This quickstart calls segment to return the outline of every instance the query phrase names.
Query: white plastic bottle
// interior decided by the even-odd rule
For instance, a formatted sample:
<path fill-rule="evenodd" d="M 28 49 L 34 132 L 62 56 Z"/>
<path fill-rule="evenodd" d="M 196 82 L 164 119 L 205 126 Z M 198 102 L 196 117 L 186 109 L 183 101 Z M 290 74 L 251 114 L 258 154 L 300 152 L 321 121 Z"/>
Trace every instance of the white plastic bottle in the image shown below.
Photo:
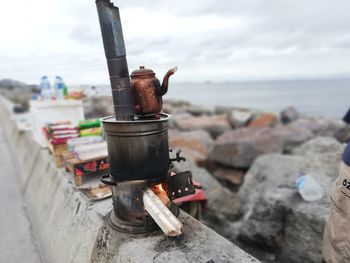
<path fill-rule="evenodd" d="M 47 76 L 43 76 L 41 79 L 40 86 L 41 92 L 41 96 L 44 100 L 48 100 L 52 98 L 52 95 L 51 86 Z"/>
<path fill-rule="evenodd" d="M 321 199 L 324 195 L 324 190 L 311 175 L 300 174 L 297 179 L 296 182 L 296 186 L 298 191 L 304 200 L 310 202 L 315 201 Z"/>
<path fill-rule="evenodd" d="M 62 78 L 60 76 L 56 76 L 54 86 L 56 98 L 59 100 L 64 99 L 63 88 L 64 90 L 64 84 Z"/>

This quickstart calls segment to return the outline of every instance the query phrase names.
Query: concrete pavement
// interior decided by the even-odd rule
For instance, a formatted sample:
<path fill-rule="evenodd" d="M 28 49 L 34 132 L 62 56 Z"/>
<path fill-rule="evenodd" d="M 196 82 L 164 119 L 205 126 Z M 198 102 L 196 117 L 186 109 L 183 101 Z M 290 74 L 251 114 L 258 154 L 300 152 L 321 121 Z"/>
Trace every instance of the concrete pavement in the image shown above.
<path fill-rule="evenodd" d="M 10 150 L 8 146 L 2 126 L 0 124 L 0 212 L 0 262 L 3 263 L 11 262 L 22 263 L 33 263 L 40 262 L 39 256 L 35 247 L 31 233 L 30 223 L 26 215 L 18 181 L 18 175 L 16 170 L 16 166 L 12 158 Z"/>

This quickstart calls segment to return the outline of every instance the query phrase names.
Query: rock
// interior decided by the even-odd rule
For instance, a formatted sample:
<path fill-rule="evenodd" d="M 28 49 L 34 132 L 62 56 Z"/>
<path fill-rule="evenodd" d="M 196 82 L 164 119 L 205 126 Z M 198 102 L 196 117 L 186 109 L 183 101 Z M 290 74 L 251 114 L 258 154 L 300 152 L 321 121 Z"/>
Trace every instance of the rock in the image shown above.
<path fill-rule="evenodd" d="M 231 111 L 236 109 L 235 107 L 227 106 L 216 106 L 214 109 L 214 113 L 219 115 L 222 114 L 226 114 L 230 112 Z"/>
<path fill-rule="evenodd" d="M 282 234 L 284 229 L 284 220 L 288 211 L 287 205 L 285 204 L 288 200 L 281 201 L 273 195 L 279 195 L 274 192 L 272 193 L 268 193 L 259 198 L 254 204 L 251 209 L 251 214 L 248 219 L 240 228 L 238 239 L 242 242 L 246 244 L 252 244 L 265 247 L 273 250 L 280 247 L 283 240 Z"/>
<path fill-rule="evenodd" d="M 0 94 L 14 103 L 20 106 L 24 111 L 28 111 L 30 106 L 30 101 L 33 95 L 37 96 L 40 92 L 38 85 L 29 85 L 25 83 L 18 81 L 10 79 L 4 79 L 0 80 Z"/>
<path fill-rule="evenodd" d="M 208 115 L 213 115 L 213 110 L 210 109 L 202 106 L 195 105 L 191 105 L 191 106 L 186 108 L 186 112 L 187 112 L 195 116 Z"/>
<path fill-rule="evenodd" d="M 167 113 L 173 114 L 176 113 L 185 113 L 185 112 L 195 116 L 206 115 L 212 115 L 214 111 L 210 109 L 202 106 L 197 105 L 193 105 L 190 103 L 185 101 L 179 100 L 165 100 L 163 104 L 163 111 Z"/>
<path fill-rule="evenodd" d="M 242 128 L 226 132 L 218 137 L 214 145 L 213 149 L 209 155 L 209 161 L 216 162 L 220 164 L 232 167 L 245 168 L 249 167 L 257 156 L 263 153 L 274 152 L 280 152 L 281 150 L 276 142 L 272 141 L 267 141 L 268 135 L 272 130 L 269 128 Z"/>
<path fill-rule="evenodd" d="M 306 142 L 300 146 L 294 149 L 292 152 L 293 155 L 302 156 L 310 156 L 312 157 L 314 155 L 327 156 L 333 159 L 343 150 L 344 146 L 344 145 L 340 144 L 337 140 L 331 137 L 318 137 Z"/>
<path fill-rule="evenodd" d="M 171 104 L 163 103 L 162 110 L 164 112 L 168 114 L 172 114 L 174 112 L 174 108 Z"/>
<path fill-rule="evenodd" d="M 212 172 L 213 174 L 218 180 L 223 182 L 230 187 L 236 188 L 242 184 L 245 172 L 243 170 L 231 169 L 223 167 L 218 167 Z"/>
<path fill-rule="evenodd" d="M 223 133 L 223 132 L 231 129 L 231 128 L 228 122 L 226 115 L 216 115 L 212 116 L 204 116 L 196 117 L 181 119 L 177 120 L 177 127 L 181 130 L 185 131 L 194 130 L 204 130 L 210 133 L 213 138 L 215 138 L 219 135 Z"/>
<path fill-rule="evenodd" d="M 343 127 L 336 131 L 336 134 L 335 132 L 334 136 L 339 142 L 345 143 L 348 143 L 350 140 L 350 125 L 347 125 Z"/>
<path fill-rule="evenodd" d="M 336 119 L 329 119 L 318 117 L 320 118 L 312 117 L 303 117 L 288 125 L 290 125 L 294 127 L 301 127 L 309 130 L 316 136 L 324 136 L 335 137 L 336 135 L 339 131 L 347 126 L 343 121 Z"/>
<path fill-rule="evenodd" d="M 181 100 L 173 100 L 165 99 L 167 100 L 163 100 L 162 110 L 167 113 L 171 114 L 178 113 L 182 113 L 186 112 L 185 109 L 191 105 L 189 102 Z"/>
<path fill-rule="evenodd" d="M 208 217 L 212 219 L 209 221 L 221 222 L 225 222 L 229 220 L 236 220 L 240 212 L 238 203 L 240 203 L 238 197 L 233 193 L 222 186 L 206 169 L 200 168 L 193 162 L 189 160 L 189 161 L 177 163 L 174 163 L 175 167 L 174 166 L 175 171 L 179 172 L 188 170 L 192 172 L 193 180 L 198 182 L 207 189 L 205 192 L 207 198 L 207 202 L 206 207 L 204 214 L 204 218 L 208 221 Z M 183 156 L 187 157 L 186 155 Z"/>
<path fill-rule="evenodd" d="M 214 110 L 214 113 L 218 115 L 226 114 L 228 117 L 229 122 L 233 128 L 238 128 L 246 125 L 252 118 L 258 114 L 258 112 L 251 109 L 239 107 L 220 106 L 216 106 Z"/>
<path fill-rule="evenodd" d="M 209 134 L 205 131 L 201 130 L 182 132 L 175 130 L 169 130 L 169 144 L 170 148 L 175 149 L 181 149 L 190 159 L 198 164 L 203 164 L 208 157 L 209 153 L 213 146 L 213 141 Z"/>
<path fill-rule="evenodd" d="M 171 118 L 169 120 L 169 128 L 171 128 L 175 129 L 179 126 L 177 126 L 177 122 L 182 119 L 192 118 L 193 116 L 191 114 L 184 112 L 176 112 L 171 114 Z"/>
<path fill-rule="evenodd" d="M 267 127 L 272 126 L 276 124 L 278 119 L 276 115 L 271 113 L 262 113 L 258 115 L 251 120 L 248 125 L 250 127 Z"/>
<path fill-rule="evenodd" d="M 281 251 L 279 257 L 279 262 L 304 262 L 317 263 L 322 261 L 322 251 L 323 233 L 328 212 L 330 208 L 328 202 L 317 206 L 316 202 L 311 204 L 303 202 L 294 206 L 293 210 L 288 213 L 285 219 L 284 236 L 283 241 L 284 245 L 281 247 Z"/>
<path fill-rule="evenodd" d="M 300 114 L 296 109 L 295 107 L 291 106 L 288 107 L 282 110 L 280 114 L 280 118 L 282 123 L 287 124 L 297 120 L 299 118 Z"/>
<path fill-rule="evenodd" d="M 250 108 L 241 107 L 233 106 L 219 106 L 221 105 L 214 107 L 214 113 L 218 115 L 223 114 L 227 114 L 231 111 L 250 111 L 254 112 L 254 114 L 258 112 L 258 111 L 254 109 L 254 110 Z"/>
<path fill-rule="evenodd" d="M 247 174 L 238 195 L 242 203 L 243 220 L 234 226 L 237 232 L 237 236 L 231 239 L 239 240 L 243 245 L 256 248 L 260 246 L 265 250 L 274 251 L 277 257 L 277 262 L 322 262 L 321 251 L 325 221 L 330 205 L 330 192 L 332 183 L 338 175 L 339 164 L 344 146 L 332 138 L 315 138 L 294 149 L 292 157 L 279 154 L 271 154 L 262 156 L 257 159 Z M 305 202 L 298 193 L 295 187 L 295 180 L 300 172 L 311 174 L 326 191 L 326 195 L 320 200 L 313 202 Z M 230 230 L 229 233 L 235 233 L 235 230 Z M 257 254 L 262 252 L 257 250 Z"/>
<path fill-rule="evenodd" d="M 310 139 L 313 137 L 313 134 L 308 130 L 301 127 L 285 126 L 281 125 L 277 125 L 277 126 L 273 128 L 271 136 L 273 137 L 280 142 L 282 148 L 283 148 L 282 152 L 287 153 L 289 153 L 292 149 Z"/>
<path fill-rule="evenodd" d="M 232 127 L 237 128 L 244 126 L 253 118 L 254 114 L 252 111 L 248 110 L 240 110 L 236 109 L 238 110 L 233 110 L 229 111 L 228 115 L 228 119 Z"/>
<path fill-rule="evenodd" d="M 190 102 L 183 100 L 167 99 L 163 101 L 163 105 L 171 105 L 171 106 L 179 108 L 179 107 L 183 107 L 190 106 L 191 104 Z"/>
<path fill-rule="evenodd" d="M 90 97 L 84 98 L 83 103 L 84 111 L 84 115 L 86 119 L 93 118 L 98 118 L 107 116 L 112 115 L 114 115 L 113 100 L 114 99 L 110 96 L 100 96 L 96 97 Z"/>
<path fill-rule="evenodd" d="M 246 127 L 226 132 L 216 139 L 213 149 L 209 155 L 209 161 L 216 162 L 227 166 L 239 168 L 248 168 L 252 164 L 256 157 L 262 154 L 273 153 L 281 153 L 286 151 L 290 151 L 290 149 L 304 142 L 312 137 L 312 133 L 305 129 L 290 127 L 280 125 L 273 128 L 272 127 L 256 128 Z"/>
<path fill-rule="evenodd" d="M 184 155 L 186 155 L 188 159 L 194 162 L 199 166 L 204 166 L 207 160 L 208 156 L 197 151 L 189 148 L 183 147 L 181 149 L 181 156 Z"/>

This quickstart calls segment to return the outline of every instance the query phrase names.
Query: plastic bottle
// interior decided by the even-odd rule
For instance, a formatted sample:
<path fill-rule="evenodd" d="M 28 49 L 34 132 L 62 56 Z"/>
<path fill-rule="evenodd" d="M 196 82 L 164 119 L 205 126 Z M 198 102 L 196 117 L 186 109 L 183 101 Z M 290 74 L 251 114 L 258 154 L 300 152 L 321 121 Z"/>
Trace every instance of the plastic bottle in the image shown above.
<path fill-rule="evenodd" d="M 41 97 L 45 100 L 51 99 L 52 97 L 52 95 L 51 86 L 47 76 L 43 76 L 41 79 L 40 85 L 41 93 Z"/>
<path fill-rule="evenodd" d="M 55 80 L 53 85 L 54 95 L 57 99 L 58 88 L 59 82 L 59 76 L 57 76 L 56 75 Z"/>
<path fill-rule="evenodd" d="M 68 97 L 68 89 L 66 85 L 65 84 L 64 82 L 63 95 L 66 100 Z"/>
<path fill-rule="evenodd" d="M 64 90 L 64 84 L 62 78 L 60 76 L 56 76 L 54 84 L 54 87 L 56 98 L 60 100 L 63 99 L 64 99 L 63 88 Z"/>
<path fill-rule="evenodd" d="M 301 173 L 296 181 L 296 186 L 298 191 L 304 200 L 310 202 L 315 201 L 321 199 L 324 195 L 324 190 L 317 182 L 312 176 Z"/>

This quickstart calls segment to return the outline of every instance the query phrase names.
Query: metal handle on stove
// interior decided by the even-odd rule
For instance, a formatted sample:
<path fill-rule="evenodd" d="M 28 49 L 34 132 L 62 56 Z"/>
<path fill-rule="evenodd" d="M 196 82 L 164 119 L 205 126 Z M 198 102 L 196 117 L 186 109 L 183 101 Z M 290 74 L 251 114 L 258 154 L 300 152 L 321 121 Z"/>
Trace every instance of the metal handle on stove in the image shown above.
<path fill-rule="evenodd" d="M 176 152 L 176 156 L 175 158 L 171 158 L 170 160 L 171 162 L 175 162 L 175 161 L 177 162 L 186 161 L 186 157 L 185 159 L 184 157 L 180 156 L 181 152 L 181 150 L 179 150 Z M 174 151 L 172 149 L 171 148 L 170 152 Z"/>
<path fill-rule="evenodd" d="M 109 174 L 101 176 L 100 181 L 101 179 L 101 182 L 107 185 L 115 186 L 117 185 L 116 182 L 114 182 L 110 175 L 111 174 Z"/>

